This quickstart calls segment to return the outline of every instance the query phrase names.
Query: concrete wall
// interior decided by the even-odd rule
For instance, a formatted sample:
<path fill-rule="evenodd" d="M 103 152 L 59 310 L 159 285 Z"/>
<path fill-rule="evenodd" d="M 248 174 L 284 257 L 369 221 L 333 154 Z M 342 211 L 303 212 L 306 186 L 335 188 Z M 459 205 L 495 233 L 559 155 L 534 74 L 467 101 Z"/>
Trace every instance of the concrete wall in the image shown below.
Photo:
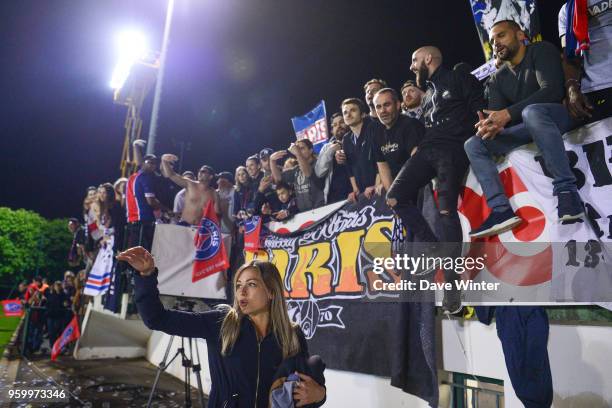
<path fill-rule="evenodd" d="M 606 408 L 612 406 L 612 327 L 557 325 L 551 325 L 548 348 L 553 379 L 554 397 L 553 408 Z M 485 326 L 477 322 L 463 322 L 444 320 L 442 324 L 442 347 L 444 370 L 475 374 L 504 380 L 505 406 L 509 408 L 522 407 L 513 390 L 507 373 L 500 341 L 497 337 L 495 325 Z M 462 342 L 466 352 L 464 353 L 459 341 Z"/>

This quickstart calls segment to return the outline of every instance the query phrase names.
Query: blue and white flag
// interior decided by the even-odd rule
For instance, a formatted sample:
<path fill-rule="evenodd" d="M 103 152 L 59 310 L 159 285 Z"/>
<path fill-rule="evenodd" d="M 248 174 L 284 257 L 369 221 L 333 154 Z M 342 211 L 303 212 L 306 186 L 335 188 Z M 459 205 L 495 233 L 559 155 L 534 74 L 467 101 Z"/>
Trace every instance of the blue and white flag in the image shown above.
<path fill-rule="evenodd" d="M 101 295 L 108 291 L 110 286 L 114 255 L 113 250 L 113 243 L 111 242 L 104 246 L 99 251 L 93 266 L 88 276 L 84 292 L 85 295 L 94 296 Z"/>
<path fill-rule="evenodd" d="M 318 104 L 309 112 L 302 116 L 294 117 L 291 119 L 297 140 L 308 138 L 313 144 L 315 153 L 319 153 L 322 147 L 328 140 L 328 134 L 325 103 L 323 100 Z"/>

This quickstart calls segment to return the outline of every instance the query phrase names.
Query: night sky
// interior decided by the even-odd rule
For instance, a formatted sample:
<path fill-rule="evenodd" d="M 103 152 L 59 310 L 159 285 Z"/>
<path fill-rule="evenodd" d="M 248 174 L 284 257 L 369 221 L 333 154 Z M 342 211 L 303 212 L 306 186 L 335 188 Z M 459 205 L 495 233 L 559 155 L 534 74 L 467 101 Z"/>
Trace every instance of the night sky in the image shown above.
<path fill-rule="evenodd" d="M 290 118 L 304 113 L 325 98 L 329 115 L 337 110 L 341 99 L 354 96 L 363 98 L 362 83 L 373 77 L 385 79 L 394 89 L 413 76 L 409 69 L 410 53 L 423 44 L 439 45 L 449 67 L 462 60 L 476 67 L 485 62 L 467 0 L 350 1 L 346 0 L 273 1 L 242 0 L 176 0 L 160 113 L 156 154 L 179 152 L 179 143 L 191 143 L 184 157 L 184 169 L 195 169 L 204 164 L 232 172 L 247 157 L 264 147 L 285 148 L 294 138 Z M 166 7 L 164 0 L 7 0 L 0 2 L 0 59 L 2 102 L 0 117 L 0 206 L 31 209 L 47 217 L 79 216 L 85 187 L 115 180 L 119 175 L 119 163 L 124 134 L 125 107 L 113 104 L 109 83 L 116 60 L 115 33 L 131 28 L 142 29 L 152 47 L 160 50 Z M 543 36 L 557 45 L 556 17 L 563 0 L 540 0 L 539 9 Z M 153 91 L 145 104 L 143 137 L 147 137 Z"/>

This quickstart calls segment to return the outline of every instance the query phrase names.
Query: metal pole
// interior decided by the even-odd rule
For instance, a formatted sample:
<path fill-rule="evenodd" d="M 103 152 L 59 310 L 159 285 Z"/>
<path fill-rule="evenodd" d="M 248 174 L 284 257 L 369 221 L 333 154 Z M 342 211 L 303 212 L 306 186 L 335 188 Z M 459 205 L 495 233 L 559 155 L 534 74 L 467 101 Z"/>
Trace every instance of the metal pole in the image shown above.
<path fill-rule="evenodd" d="M 151 389 L 146 407 L 149 408 L 151 407 L 153 398 L 162 372 L 166 370 L 167 366 L 172 362 L 167 363 L 167 359 L 169 355 L 171 349 L 174 336 L 171 336 L 168 343 L 164 356 L 158 367 L 153 385 Z"/>
<path fill-rule="evenodd" d="M 157 80 L 155 89 L 148 141 L 146 154 L 155 154 L 155 147 L 159 109 L 163 82 L 169 37 L 171 27 L 171 23 L 174 5 L 174 0 L 168 0 L 168 5 L 165 24 L 162 46 L 160 57 L 160 62 Z"/>

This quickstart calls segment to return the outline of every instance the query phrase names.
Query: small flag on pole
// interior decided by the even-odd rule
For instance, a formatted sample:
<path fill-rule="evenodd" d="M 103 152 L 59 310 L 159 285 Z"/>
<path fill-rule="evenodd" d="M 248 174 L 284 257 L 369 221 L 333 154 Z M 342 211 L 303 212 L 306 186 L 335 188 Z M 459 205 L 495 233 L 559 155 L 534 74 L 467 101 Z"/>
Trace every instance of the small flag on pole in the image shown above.
<path fill-rule="evenodd" d="M 319 152 L 324 144 L 328 142 L 328 134 L 325 103 L 323 100 L 309 112 L 302 116 L 294 117 L 291 119 L 296 135 L 297 140 L 307 138 L 312 142 L 315 153 Z"/>
<path fill-rule="evenodd" d="M 51 352 L 51 360 L 55 361 L 61 352 L 67 345 L 73 341 L 77 340 L 80 336 L 80 331 L 78 325 L 77 316 L 76 313 L 71 321 L 64 330 L 60 337 L 54 342 Z"/>

